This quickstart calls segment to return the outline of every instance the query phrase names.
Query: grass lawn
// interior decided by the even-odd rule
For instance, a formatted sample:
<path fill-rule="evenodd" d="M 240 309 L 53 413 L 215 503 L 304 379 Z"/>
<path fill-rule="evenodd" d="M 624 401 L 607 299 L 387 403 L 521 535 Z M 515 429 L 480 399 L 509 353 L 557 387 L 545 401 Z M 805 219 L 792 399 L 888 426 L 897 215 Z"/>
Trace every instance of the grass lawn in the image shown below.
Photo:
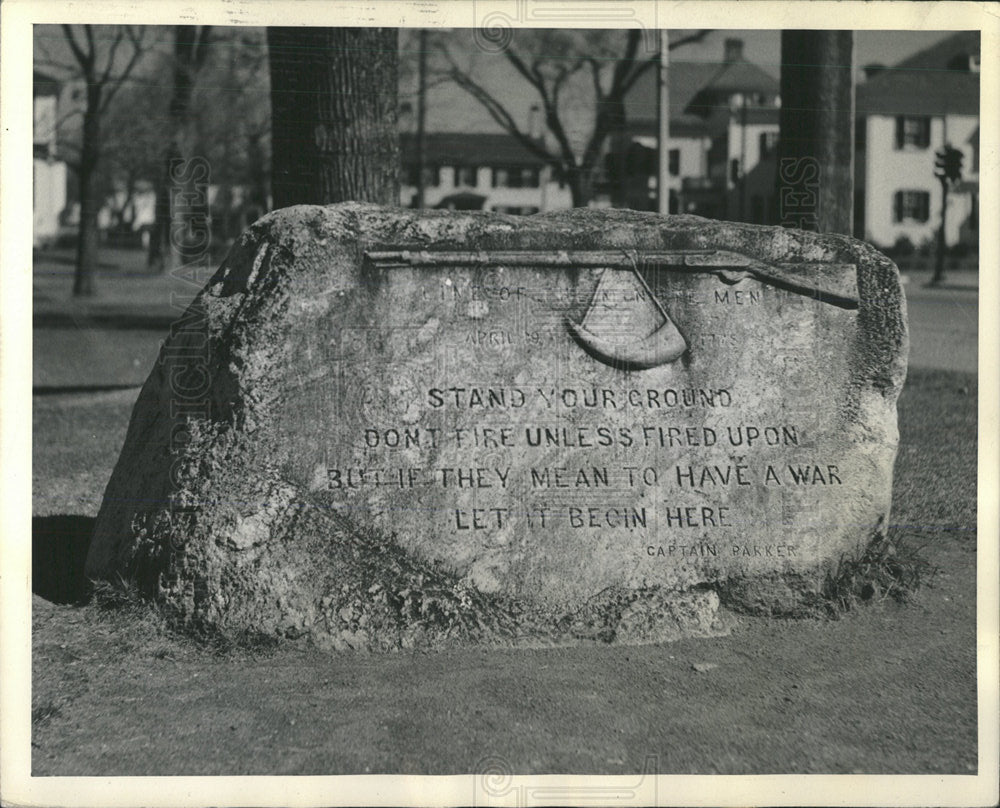
<path fill-rule="evenodd" d="M 81 569 L 95 515 L 125 434 L 131 407 L 171 322 L 197 289 L 179 278 L 144 276 L 140 255 L 107 251 L 97 283 L 100 297 L 83 303 L 69 297 L 71 265 L 56 252 L 36 264 L 34 295 L 33 465 L 32 774 L 37 775 L 456 773 L 475 771 L 486 757 L 501 756 L 517 773 L 635 773 L 654 755 L 658 773 L 975 773 L 977 764 L 976 641 L 976 498 L 977 392 L 974 373 L 913 369 L 899 404 L 901 443 L 897 462 L 892 532 L 919 546 L 940 572 L 907 605 L 880 601 L 832 621 L 784 621 L 739 617 L 730 637 L 637 647 L 586 646 L 550 649 L 329 655 L 297 643 L 252 648 L 203 645 L 168 631 L 149 606 L 108 611 L 82 597 Z M 958 298 L 949 305 L 968 321 L 974 304 Z"/>
<path fill-rule="evenodd" d="M 116 611 L 55 601 L 70 600 L 103 490 L 122 442 L 135 390 L 48 393 L 34 396 L 33 519 L 37 572 L 33 605 L 32 771 L 36 775 L 454 773 L 474 771 L 485 757 L 500 755 L 518 772 L 624 773 L 641 771 L 647 755 L 655 756 L 658 773 L 974 773 L 977 765 L 976 664 L 976 379 L 971 374 L 914 370 L 900 400 L 901 445 L 897 462 L 893 530 L 920 545 L 940 572 L 909 604 L 876 603 L 833 621 L 778 621 L 740 617 L 731 637 L 638 647 L 589 646 L 555 649 L 328 655 L 295 643 L 259 648 L 209 648 L 168 632 L 149 608 Z M 695 663 L 718 666 L 700 673 Z"/>

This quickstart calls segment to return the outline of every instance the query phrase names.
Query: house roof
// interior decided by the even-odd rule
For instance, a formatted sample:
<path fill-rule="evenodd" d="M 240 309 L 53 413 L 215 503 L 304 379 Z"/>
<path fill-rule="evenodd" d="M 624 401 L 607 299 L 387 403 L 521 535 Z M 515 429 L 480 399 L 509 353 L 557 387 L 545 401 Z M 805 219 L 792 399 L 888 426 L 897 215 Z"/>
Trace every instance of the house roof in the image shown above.
<path fill-rule="evenodd" d="M 966 56 L 980 54 L 980 36 L 978 31 L 958 32 L 911 56 L 893 67 L 885 69 L 857 87 L 856 105 L 857 115 L 898 115 L 902 114 L 925 115 L 958 114 L 979 115 L 980 74 L 968 71 Z"/>
<path fill-rule="evenodd" d="M 720 100 L 734 93 L 762 93 L 768 96 L 776 96 L 780 90 L 778 81 L 753 63 L 741 58 L 730 62 L 715 63 L 672 61 L 668 69 L 670 116 L 670 129 L 673 136 L 716 135 L 725 130 L 730 117 L 728 104 Z M 649 69 L 637 81 L 625 99 L 626 119 L 631 130 L 641 132 L 657 124 L 657 72 Z M 747 107 L 747 123 L 778 122 L 778 112 L 776 107 L 763 108 Z"/>
<path fill-rule="evenodd" d="M 431 165 L 472 166 L 489 165 L 533 167 L 544 165 L 544 161 L 529 150 L 513 136 L 505 133 L 427 133 L 425 137 L 426 161 Z M 410 165 L 417 163 L 415 134 L 401 133 L 401 153 L 403 164 Z"/>
<path fill-rule="evenodd" d="M 688 112 L 687 107 L 699 91 L 710 82 L 719 70 L 719 65 L 715 63 L 671 61 L 668 70 L 669 96 L 671 127 L 676 123 L 687 123 L 697 126 L 704 125 L 701 118 Z M 624 99 L 626 119 L 629 123 L 655 122 L 657 118 L 658 77 L 656 69 L 649 69 L 638 79 Z"/>
<path fill-rule="evenodd" d="M 689 111 L 708 115 L 710 110 L 698 109 L 700 104 L 712 103 L 720 97 L 739 92 L 762 93 L 769 95 L 777 95 L 779 90 L 779 81 L 745 58 L 720 65 L 707 84 L 703 86 L 689 104 Z"/>

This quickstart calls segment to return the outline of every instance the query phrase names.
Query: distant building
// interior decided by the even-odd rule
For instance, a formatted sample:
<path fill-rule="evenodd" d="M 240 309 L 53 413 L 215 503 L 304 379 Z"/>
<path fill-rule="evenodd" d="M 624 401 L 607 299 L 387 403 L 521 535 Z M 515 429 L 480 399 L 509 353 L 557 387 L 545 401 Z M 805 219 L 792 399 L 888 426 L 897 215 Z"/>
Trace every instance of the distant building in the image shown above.
<path fill-rule="evenodd" d="M 947 143 L 964 154 L 963 181 L 949 193 L 946 243 L 978 245 L 979 171 L 979 33 L 959 31 L 891 68 L 871 65 L 856 93 L 855 235 L 886 249 L 905 239 L 917 247 L 935 238 L 941 212 L 941 185 L 934 175 L 935 154 Z M 670 136 L 667 144 L 669 212 L 772 225 L 779 221 L 775 187 L 780 108 L 779 80 L 745 58 L 742 39 L 726 38 L 721 61 L 712 63 L 671 60 L 669 67 Z M 516 138 L 506 134 L 430 133 L 426 136 L 426 206 L 528 213 L 572 206 L 570 191 L 543 161 Z M 657 206 L 658 112 L 657 70 L 647 69 L 624 98 L 624 126 L 611 135 L 592 204 L 655 210 Z M 401 204 L 414 205 L 417 163 L 414 135 L 402 134 L 403 174 Z"/>
<path fill-rule="evenodd" d="M 934 239 L 941 220 L 942 188 L 934 173 L 936 152 L 947 143 L 964 154 L 962 183 L 948 194 L 946 242 L 950 247 L 959 243 L 978 244 L 979 152 L 980 38 L 978 32 L 959 32 L 912 56 L 893 67 L 875 71 L 857 88 L 857 139 L 855 193 L 855 234 L 885 249 L 904 239 L 917 246 Z"/>
<path fill-rule="evenodd" d="M 67 179 L 66 164 L 57 157 L 57 120 L 60 85 L 54 78 L 35 70 L 33 85 L 33 173 L 32 177 L 33 211 L 33 247 L 43 247 L 55 241 L 59 227 L 59 217 L 66 205 L 67 197 Z"/>
<path fill-rule="evenodd" d="M 427 133 L 425 141 L 425 208 L 477 209 L 507 213 L 525 214 L 571 207 L 571 196 L 568 186 L 554 177 L 551 167 L 516 138 L 508 134 L 478 133 Z M 407 207 L 414 206 L 417 190 L 418 162 L 415 136 L 410 132 L 401 135 L 402 169 L 400 203 Z"/>
<path fill-rule="evenodd" d="M 670 137 L 667 145 L 670 212 L 692 213 L 713 218 L 760 222 L 766 222 L 773 207 L 773 164 L 777 142 L 780 101 L 778 80 L 744 58 L 742 39 L 726 38 L 721 63 L 671 62 L 668 69 L 670 116 Z M 615 204 L 642 209 L 655 209 L 658 124 L 658 77 L 655 69 L 650 69 L 638 80 L 625 98 L 626 127 L 614 137 L 608 164 L 608 193 Z M 769 160 L 771 182 L 752 184 L 751 174 L 767 174 L 754 169 Z"/>
<path fill-rule="evenodd" d="M 669 70 L 671 117 L 668 156 L 670 211 L 692 213 L 717 218 L 763 222 L 773 206 L 773 180 L 766 188 L 752 187 L 750 174 L 763 161 L 770 160 L 772 177 L 778 127 L 778 80 L 744 58 L 742 39 L 726 39 L 721 63 L 671 62 Z M 515 137 L 505 134 L 432 132 L 425 136 L 425 206 L 524 213 L 567 208 L 573 204 L 569 186 L 557 177 L 550 166 Z M 657 111 L 657 72 L 653 68 L 642 75 L 624 99 L 626 126 L 610 136 L 602 174 L 595 184 L 593 205 L 656 209 Z M 411 131 L 401 134 L 402 158 L 401 205 L 415 206 L 417 171 L 416 137 Z M 538 115 L 534 109 L 529 130 L 537 134 Z"/>

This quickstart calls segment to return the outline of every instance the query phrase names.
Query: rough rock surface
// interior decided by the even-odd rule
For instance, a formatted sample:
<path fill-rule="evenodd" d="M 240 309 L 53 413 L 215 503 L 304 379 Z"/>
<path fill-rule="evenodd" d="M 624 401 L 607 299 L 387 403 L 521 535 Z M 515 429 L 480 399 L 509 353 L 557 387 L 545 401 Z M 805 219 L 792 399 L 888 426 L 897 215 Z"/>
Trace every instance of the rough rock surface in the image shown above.
<path fill-rule="evenodd" d="M 135 406 L 122 454 L 105 494 L 86 568 L 90 577 L 130 579 L 194 624 L 312 638 L 333 648 L 386 648 L 447 642 L 656 641 L 725 631 L 717 606 L 790 614 L 811 601 L 840 559 L 858 553 L 887 526 L 897 436 L 895 404 L 907 369 L 905 304 L 895 265 L 867 245 L 846 237 L 622 211 L 573 211 L 532 217 L 405 211 L 352 204 L 279 210 L 248 228 L 172 333 Z"/>

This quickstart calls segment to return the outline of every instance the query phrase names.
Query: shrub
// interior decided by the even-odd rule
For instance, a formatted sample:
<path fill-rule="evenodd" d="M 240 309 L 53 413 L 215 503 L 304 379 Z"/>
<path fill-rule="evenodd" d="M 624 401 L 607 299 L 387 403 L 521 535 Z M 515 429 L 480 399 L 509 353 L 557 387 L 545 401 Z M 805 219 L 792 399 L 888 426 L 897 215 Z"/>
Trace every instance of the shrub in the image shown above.
<path fill-rule="evenodd" d="M 911 240 L 906 236 L 900 236 L 892 247 L 887 252 L 894 257 L 903 257 L 912 256 L 916 250 Z"/>
<path fill-rule="evenodd" d="M 935 575 L 937 571 L 922 554 L 922 547 L 912 547 L 900 532 L 877 536 L 856 558 L 842 557 L 836 570 L 827 577 L 822 590 L 822 599 L 828 612 L 834 616 L 849 611 L 862 603 L 891 599 L 900 603 L 908 601 L 916 590 Z"/>

